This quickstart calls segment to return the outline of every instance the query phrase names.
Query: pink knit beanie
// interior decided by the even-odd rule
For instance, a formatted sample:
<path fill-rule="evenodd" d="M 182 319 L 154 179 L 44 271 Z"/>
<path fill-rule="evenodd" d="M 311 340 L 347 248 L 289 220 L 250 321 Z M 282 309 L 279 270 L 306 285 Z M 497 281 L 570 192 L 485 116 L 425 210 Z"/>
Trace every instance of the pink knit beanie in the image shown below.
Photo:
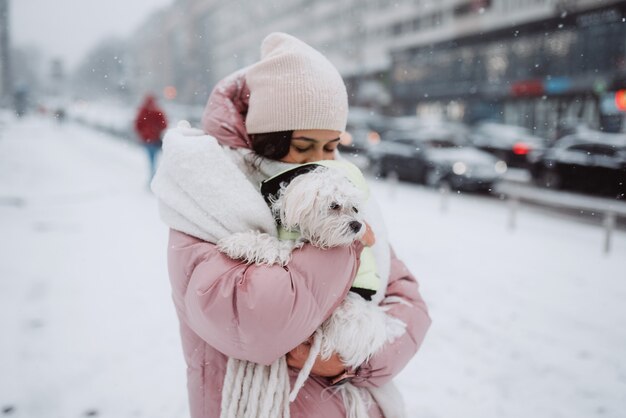
<path fill-rule="evenodd" d="M 249 134 L 308 129 L 322 129 L 344 131 L 346 126 L 348 107 L 346 87 L 337 69 L 318 51 L 293 36 L 283 33 L 272 33 L 265 38 L 261 47 L 261 60 L 250 67 L 246 73 L 246 81 L 250 91 L 250 99 L 246 122 L 246 129 Z"/>

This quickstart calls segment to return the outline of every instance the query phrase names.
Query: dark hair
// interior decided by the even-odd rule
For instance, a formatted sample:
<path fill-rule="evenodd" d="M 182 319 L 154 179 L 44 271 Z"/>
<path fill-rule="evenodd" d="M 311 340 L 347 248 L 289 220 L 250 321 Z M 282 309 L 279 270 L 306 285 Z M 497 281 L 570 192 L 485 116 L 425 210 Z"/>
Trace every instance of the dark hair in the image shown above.
<path fill-rule="evenodd" d="M 252 148 L 257 155 L 274 160 L 280 160 L 288 154 L 290 147 L 293 131 L 282 131 L 278 132 L 255 134 L 250 134 Z"/>

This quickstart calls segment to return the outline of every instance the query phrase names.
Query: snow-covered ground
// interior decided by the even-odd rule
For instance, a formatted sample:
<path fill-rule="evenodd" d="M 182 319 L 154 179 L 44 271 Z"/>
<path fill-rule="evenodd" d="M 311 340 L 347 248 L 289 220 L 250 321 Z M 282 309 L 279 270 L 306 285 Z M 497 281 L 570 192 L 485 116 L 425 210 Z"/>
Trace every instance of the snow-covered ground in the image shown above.
<path fill-rule="evenodd" d="M 15 417 L 44 418 L 94 416 L 113 417 L 183 418 L 187 412 L 184 367 L 166 270 L 166 230 L 159 220 L 154 199 L 146 187 L 147 163 L 141 149 L 123 141 L 76 126 L 32 118 L 19 121 L 6 117 L 0 123 L 0 329 L 0 412 Z M 396 252 L 417 276 L 434 321 L 422 349 L 397 379 L 412 418 L 625 417 L 626 405 L 626 232 L 615 233 L 612 254 L 602 255 L 602 229 L 529 209 L 520 211 L 516 232 L 507 230 L 507 207 L 503 202 L 483 197 L 450 195 L 447 212 L 442 212 L 437 192 L 412 185 L 392 185 L 372 179 L 372 188 L 382 206 Z"/>

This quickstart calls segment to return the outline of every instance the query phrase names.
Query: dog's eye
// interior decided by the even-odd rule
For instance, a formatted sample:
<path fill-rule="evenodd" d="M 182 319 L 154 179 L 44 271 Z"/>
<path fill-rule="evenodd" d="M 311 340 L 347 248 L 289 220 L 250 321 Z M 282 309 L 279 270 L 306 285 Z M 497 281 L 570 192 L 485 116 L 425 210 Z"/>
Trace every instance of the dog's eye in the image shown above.
<path fill-rule="evenodd" d="M 330 209 L 333 210 L 337 210 L 341 208 L 341 207 L 338 203 L 334 202 L 332 204 L 331 202 Z"/>
<path fill-rule="evenodd" d="M 359 212 L 357 208 L 355 207 L 353 207 L 352 210 L 356 213 L 358 213 Z"/>

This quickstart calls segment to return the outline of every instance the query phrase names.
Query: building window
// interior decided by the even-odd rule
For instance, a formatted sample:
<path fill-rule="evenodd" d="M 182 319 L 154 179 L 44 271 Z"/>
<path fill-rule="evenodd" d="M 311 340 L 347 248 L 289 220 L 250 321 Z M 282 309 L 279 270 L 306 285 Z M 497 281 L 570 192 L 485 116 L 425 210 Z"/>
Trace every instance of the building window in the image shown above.
<path fill-rule="evenodd" d="M 397 36 L 401 34 L 403 25 L 402 23 L 397 23 L 392 26 L 392 30 L 391 31 L 392 35 Z"/>
<path fill-rule="evenodd" d="M 453 15 L 456 17 L 462 17 L 466 15 L 480 13 L 491 7 L 492 0 L 467 0 L 464 2 L 459 4 L 453 8 Z"/>

